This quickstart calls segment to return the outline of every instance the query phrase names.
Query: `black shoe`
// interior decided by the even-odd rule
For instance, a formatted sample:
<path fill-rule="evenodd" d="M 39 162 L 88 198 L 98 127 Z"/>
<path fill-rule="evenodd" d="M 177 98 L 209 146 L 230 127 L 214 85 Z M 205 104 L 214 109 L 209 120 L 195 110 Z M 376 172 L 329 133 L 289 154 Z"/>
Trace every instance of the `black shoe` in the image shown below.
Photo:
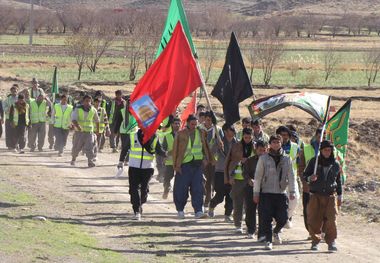
<path fill-rule="evenodd" d="M 319 250 L 318 243 L 312 243 L 311 250 L 314 251 L 318 251 Z"/>
<path fill-rule="evenodd" d="M 336 246 L 335 242 L 334 242 L 328 245 L 328 251 L 331 252 L 337 252 L 338 250 Z"/>

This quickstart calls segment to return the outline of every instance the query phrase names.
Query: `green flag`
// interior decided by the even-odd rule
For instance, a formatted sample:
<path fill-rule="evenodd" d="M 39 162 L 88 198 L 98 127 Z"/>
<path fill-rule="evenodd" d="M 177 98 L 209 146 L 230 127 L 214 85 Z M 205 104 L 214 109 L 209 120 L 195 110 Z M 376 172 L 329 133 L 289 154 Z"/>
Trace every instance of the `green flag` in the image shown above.
<path fill-rule="evenodd" d="M 190 32 L 188 23 L 181 0 L 171 0 L 171 1 L 164 29 L 158 49 L 156 54 L 156 58 L 159 56 L 168 43 L 171 37 L 175 27 L 178 21 L 180 21 L 189 43 L 193 54 L 195 58 L 197 58 L 196 51 L 193 43 L 191 34 Z"/>
<path fill-rule="evenodd" d="M 351 105 L 351 99 L 349 99 L 339 110 L 326 124 L 326 139 L 331 141 L 334 143 L 336 151 L 335 152 L 337 158 L 341 165 L 343 174 L 343 182 L 346 178 L 346 169 L 345 160 L 347 151 L 348 137 L 349 122 Z"/>
<path fill-rule="evenodd" d="M 59 94 L 58 82 L 57 75 L 57 67 L 55 67 L 53 77 L 52 84 L 51 93 L 54 98 L 55 96 L 55 94 Z"/>

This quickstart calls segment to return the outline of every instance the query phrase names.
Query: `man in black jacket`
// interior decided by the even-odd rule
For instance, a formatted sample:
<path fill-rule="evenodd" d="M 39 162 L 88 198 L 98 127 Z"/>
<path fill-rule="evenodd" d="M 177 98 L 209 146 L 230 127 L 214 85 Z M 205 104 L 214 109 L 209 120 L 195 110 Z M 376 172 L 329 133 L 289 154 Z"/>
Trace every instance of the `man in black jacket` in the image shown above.
<path fill-rule="evenodd" d="M 334 241 L 337 237 L 337 227 L 336 223 L 337 209 L 337 204 L 341 207 L 342 199 L 342 187 L 340 171 L 340 166 L 333 154 L 334 146 L 331 142 L 326 140 L 321 143 L 320 150 L 320 155 L 318 159 L 317 171 L 314 175 L 314 169 L 316 158 L 311 159 L 304 173 L 304 178 L 308 183 L 310 187 L 310 200 L 307 209 L 308 218 L 307 219 L 309 233 L 312 239 L 311 250 L 318 250 L 318 245 L 321 240 L 321 236 L 322 226 L 324 226 L 325 236 L 325 240 L 328 245 L 328 250 L 331 252 L 338 251 Z M 335 197 L 337 193 L 338 198 Z"/>

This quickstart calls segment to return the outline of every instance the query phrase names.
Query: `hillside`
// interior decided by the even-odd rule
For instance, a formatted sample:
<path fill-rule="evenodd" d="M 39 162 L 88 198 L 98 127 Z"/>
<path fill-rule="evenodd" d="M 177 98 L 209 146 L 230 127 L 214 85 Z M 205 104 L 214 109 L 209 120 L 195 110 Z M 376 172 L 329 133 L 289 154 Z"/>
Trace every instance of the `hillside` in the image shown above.
<path fill-rule="evenodd" d="M 193 11 L 201 10 L 206 6 L 210 4 L 224 7 L 234 12 L 246 15 L 261 15 L 270 14 L 276 12 L 290 12 L 305 13 L 309 12 L 325 14 L 328 13 L 332 14 L 348 12 L 367 13 L 375 13 L 380 11 L 380 1 L 376 0 L 354 0 L 330 1 L 324 0 L 320 1 L 316 0 L 235 0 L 183 0 L 186 9 Z M 128 7 L 141 8 L 155 7 L 161 9 L 166 9 L 170 0 L 34 0 L 36 4 L 42 3 L 41 5 L 49 8 L 56 9 L 64 7 L 65 5 L 76 4 L 84 5 L 93 7 L 114 8 L 124 8 Z M 29 0 L 0 0 L 0 2 L 14 2 L 29 3 Z"/>

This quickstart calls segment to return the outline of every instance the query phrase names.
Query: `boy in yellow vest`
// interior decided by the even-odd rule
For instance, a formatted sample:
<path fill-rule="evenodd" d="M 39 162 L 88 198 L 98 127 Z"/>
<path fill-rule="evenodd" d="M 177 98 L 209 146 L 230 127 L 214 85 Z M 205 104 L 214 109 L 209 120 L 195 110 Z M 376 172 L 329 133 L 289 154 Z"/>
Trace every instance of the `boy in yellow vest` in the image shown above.
<path fill-rule="evenodd" d="M 100 101 L 97 97 L 94 100 L 94 106 L 97 111 L 97 112 L 99 119 L 99 134 L 97 135 L 96 146 L 94 152 L 96 157 L 97 153 L 97 152 L 101 152 L 103 149 L 105 142 L 105 135 L 106 129 L 109 129 L 108 122 L 107 114 L 105 108 L 101 106 L 101 102 L 105 101 L 103 100 Z"/>
<path fill-rule="evenodd" d="M 73 137 L 72 158 L 71 165 L 75 167 L 75 162 L 79 152 L 83 149 L 88 159 L 88 167 L 95 167 L 94 158 L 94 146 L 96 142 L 96 136 L 99 132 L 99 118 L 96 110 L 91 104 L 91 97 L 88 95 L 84 95 L 81 106 L 75 108 L 72 115 L 72 120 L 73 124 L 76 129 Z"/>
<path fill-rule="evenodd" d="M 28 134 L 28 146 L 31 152 L 34 152 L 37 145 L 39 151 L 42 153 L 46 135 L 47 112 L 50 105 L 50 101 L 46 100 L 44 92 L 41 92 L 36 99 L 30 99 L 30 119 L 31 127 Z M 36 142 L 37 139 L 38 145 Z"/>
<path fill-rule="evenodd" d="M 54 131 L 55 136 L 56 140 L 56 144 L 55 145 L 58 151 L 58 157 L 62 157 L 64 148 L 66 145 L 69 132 L 72 126 L 71 121 L 71 116 L 73 109 L 73 105 L 68 105 L 68 101 L 67 96 L 63 94 L 60 98 L 60 103 L 55 104 L 53 108 L 51 117 L 53 121 Z"/>
<path fill-rule="evenodd" d="M 169 193 L 171 189 L 171 180 L 172 180 L 174 176 L 173 161 L 173 146 L 175 137 L 181 126 L 181 120 L 178 118 L 173 118 L 173 123 L 172 121 L 171 128 L 172 128 L 171 132 L 166 134 L 163 140 L 162 146 L 165 151 L 167 151 L 167 157 L 165 160 L 165 169 L 163 185 L 164 187 L 163 199 L 167 199 Z"/>
<path fill-rule="evenodd" d="M 24 95 L 18 94 L 18 99 L 15 104 L 11 106 L 9 115 L 10 115 L 11 124 L 13 129 L 14 135 L 13 133 L 11 144 L 12 149 L 18 149 L 20 154 L 23 154 L 26 142 L 25 133 L 26 129 L 29 124 L 29 105 L 25 101 Z"/>

